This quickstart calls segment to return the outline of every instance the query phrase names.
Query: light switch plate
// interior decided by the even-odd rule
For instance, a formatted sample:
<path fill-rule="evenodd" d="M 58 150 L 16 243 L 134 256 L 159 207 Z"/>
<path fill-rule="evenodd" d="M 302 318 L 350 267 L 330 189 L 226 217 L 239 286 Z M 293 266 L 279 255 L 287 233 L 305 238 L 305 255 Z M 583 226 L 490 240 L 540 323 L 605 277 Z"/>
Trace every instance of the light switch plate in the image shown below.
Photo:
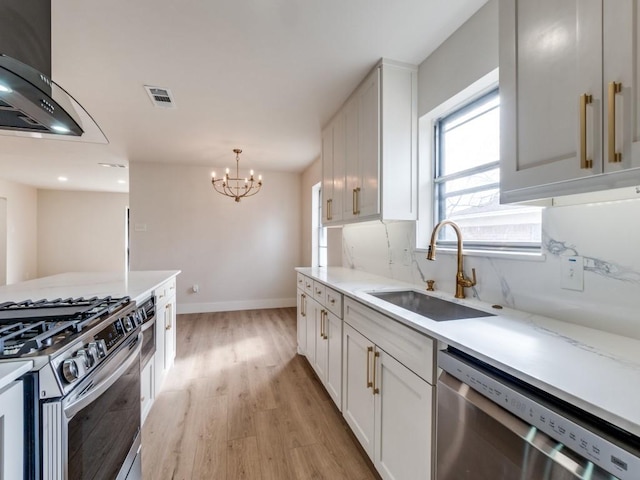
<path fill-rule="evenodd" d="M 563 256 L 561 259 L 561 288 L 570 290 L 583 291 L 584 289 L 584 261 L 582 256 Z"/>

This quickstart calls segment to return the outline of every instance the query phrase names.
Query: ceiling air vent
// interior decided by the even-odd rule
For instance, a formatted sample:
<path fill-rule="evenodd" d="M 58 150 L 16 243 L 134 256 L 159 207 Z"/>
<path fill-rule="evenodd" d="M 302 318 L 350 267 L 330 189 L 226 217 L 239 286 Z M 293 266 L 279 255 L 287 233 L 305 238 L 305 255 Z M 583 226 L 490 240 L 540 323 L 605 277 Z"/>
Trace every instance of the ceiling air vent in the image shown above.
<path fill-rule="evenodd" d="M 145 86 L 145 90 L 146 90 L 152 102 L 156 107 L 163 108 L 175 108 L 175 104 L 170 90 L 165 88 L 156 87 L 150 86 Z"/>

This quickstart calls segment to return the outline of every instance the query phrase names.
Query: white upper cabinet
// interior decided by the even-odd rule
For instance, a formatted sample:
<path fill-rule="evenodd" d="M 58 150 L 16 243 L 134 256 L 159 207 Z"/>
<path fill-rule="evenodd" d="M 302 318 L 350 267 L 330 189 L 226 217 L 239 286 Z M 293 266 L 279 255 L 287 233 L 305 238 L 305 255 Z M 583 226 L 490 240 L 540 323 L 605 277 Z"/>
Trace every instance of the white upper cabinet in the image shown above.
<path fill-rule="evenodd" d="M 640 157 L 637 89 L 640 85 L 638 78 L 638 0 L 577 0 L 562 2 L 551 0 L 500 0 L 501 198 L 503 203 L 522 201 L 635 185 L 640 182 Z"/>
<path fill-rule="evenodd" d="M 417 67 L 383 60 L 365 78 L 323 132 L 323 218 L 327 224 L 340 224 L 374 219 L 395 220 L 412 220 L 417 218 L 417 151 Z M 340 213 L 337 206 L 341 203 L 342 209 Z M 332 149 L 328 148 L 332 136 Z"/>
<path fill-rule="evenodd" d="M 339 114 L 333 119 L 331 123 L 322 133 L 322 164 L 323 180 L 322 184 L 323 200 L 323 223 L 326 224 L 333 222 L 338 222 L 342 220 L 344 184 L 345 180 L 345 138 L 344 115 Z"/>

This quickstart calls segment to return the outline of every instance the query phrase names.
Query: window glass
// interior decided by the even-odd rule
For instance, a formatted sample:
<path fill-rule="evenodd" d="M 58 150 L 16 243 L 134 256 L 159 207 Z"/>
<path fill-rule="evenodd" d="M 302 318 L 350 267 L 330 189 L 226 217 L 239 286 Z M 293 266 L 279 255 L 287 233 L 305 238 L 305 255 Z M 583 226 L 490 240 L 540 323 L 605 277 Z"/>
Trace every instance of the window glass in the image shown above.
<path fill-rule="evenodd" d="M 436 221 L 447 219 L 452 220 L 460 226 L 466 245 L 489 248 L 539 248 L 541 240 L 541 208 L 499 204 L 500 117 L 500 97 L 497 89 L 439 119 L 435 124 L 434 133 L 435 156 L 436 162 L 434 185 L 436 212 Z M 439 234 L 439 242 L 456 242 L 454 230 L 443 227 Z"/>

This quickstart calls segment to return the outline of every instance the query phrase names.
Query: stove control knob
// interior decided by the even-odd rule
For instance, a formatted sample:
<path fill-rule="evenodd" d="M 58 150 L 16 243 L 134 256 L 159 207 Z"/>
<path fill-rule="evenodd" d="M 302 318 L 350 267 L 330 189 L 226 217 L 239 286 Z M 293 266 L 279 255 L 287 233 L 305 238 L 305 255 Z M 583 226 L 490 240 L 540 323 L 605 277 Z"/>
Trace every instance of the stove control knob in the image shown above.
<path fill-rule="evenodd" d="M 80 375 L 80 371 L 77 364 L 75 359 L 68 359 L 63 362 L 63 367 L 62 369 L 64 378 L 68 383 L 72 383 L 77 380 Z"/>
<path fill-rule="evenodd" d="M 87 349 L 81 349 L 76 352 L 75 356 L 82 365 L 87 368 L 91 368 L 93 366 L 94 362 L 94 358 L 91 358 Z"/>
<path fill-rule="evenodd" d="M 87 356 L 91 364 L 90 366 L 94 365 L 98 359 L 99 358 L 97 346 L 95 342 L 90 342 L 86 348 L 85 349 L 86 353 L 87 351 Z"/>
<path fill-rule="evenodd" d="M 107 352 L 107 348 L 105 340 L 101 339 L 96 342 L 89 343 L 90 347 L 93 343 L 95 343 L 97 351 L 98 358 L 103 358 L 106 356 Z"/>
<path fill-rule="evenodd" d="M 132 330 L 133 328 L 133 326 L 131 318 L 128 316 L 123 319 L 125 330 L 128 332 Z"/>

